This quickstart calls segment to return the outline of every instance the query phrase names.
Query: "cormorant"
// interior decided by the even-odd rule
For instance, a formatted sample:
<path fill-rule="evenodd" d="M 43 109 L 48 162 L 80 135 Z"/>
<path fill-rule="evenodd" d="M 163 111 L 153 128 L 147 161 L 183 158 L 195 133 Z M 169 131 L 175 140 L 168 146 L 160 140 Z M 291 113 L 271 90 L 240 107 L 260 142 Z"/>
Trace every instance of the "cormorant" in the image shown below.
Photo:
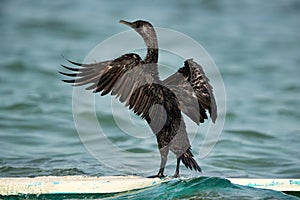
<path fill-rule="evenodd" d="M 147 122 L 156 136 L 161 158 L 160 168 L 158 174 L 151 177 L 163 177 L 168 153 L 170 149 L 177 157 L 177 163 L 174 177 L 179 177 L 180 160 L 189 169 L 201 172 L 201 169 L 195 160 L 191 151 L 191 146 L 187 134 L 181 111 L 185 114 L 198 125 L 208 118 L 206 111 L 208 111 L 213 122 L 215 122 L 217 115 L 217 109 L 212 87 L 201 66 L 191 59 L 186 60 L 183 66 L 174 74 L 164 80 L 160 80 L 157 67 L 158 57 L 158 45 L 156 33 L 153 26 L 149 22 L 141 20 L 130 22 L 120 20 L 119 22 L 129 26 L 142 36 L 147 47 L 147 54 L 143 61 L 138 54 L 132 53 L 123 55 L 115 59 L 91 64 L 82 64 L 67 60 L 72 64 L 79 67 L 73 68 L 62 65 L 65 69 L 75 72 L 71 73 L 59 72 L 74 79 L 62 81 L 73 84 L 73 86 L 90 85 L 85 89 L 94 91 L 94 93 L 101 92 L 101 96 L 111 93 L 136 114 L 147 121 Z"/>

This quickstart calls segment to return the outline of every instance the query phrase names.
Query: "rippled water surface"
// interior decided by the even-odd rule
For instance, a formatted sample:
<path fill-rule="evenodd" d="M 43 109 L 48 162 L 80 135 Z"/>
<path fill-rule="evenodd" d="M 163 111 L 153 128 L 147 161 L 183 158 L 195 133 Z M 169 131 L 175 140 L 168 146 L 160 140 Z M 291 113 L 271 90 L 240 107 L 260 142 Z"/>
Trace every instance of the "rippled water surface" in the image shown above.
<path fill-rule="evenodd" d="M 131 114 L 118 115 L 122 108 L 116 107 L 112 112 L 111 105 L 118 104 L 109 97 L 103 98 L 96 96 L 97 119 L 107 138 L 100 140 L 89 138 L 103 150 L 97 154 L 104 155 L 115 163 L 121 163 L 112 169 L 102 160 L 96 159 L 85 147 L 76 130 L 72 110 L 72 88 L 60 81 L 63 77 L 57 73 L 61 63 L 67 64 L 61 55 L 81 63 L 95 46 L 112 36 L 129 29 L 117 22 L 121 19 L 133 20 L 141 18 L 148 20 L 158 27 L 173 29 L 189 36 L 203 46 L 215 62 L 222 76 L 226 90 L 226 103 L 227 107 L 226 120 L 222 133 L 216 144 L 207 156 L 202 157 L 198 155 L 209 122 L 197 131 L 191 131 L 194 136 L 192 147 L 194 153 L 204 172 L 203 176 L 216 177 L 285 178 L 300 178 L 300 156 L 299 152 L 300 132 L 300 80 L 300 33 L 300 2 L 295 0 L 279 1 L 163 1 L 148 1 L 142 3 L 138 1 L 107 2 L 97 1 L 0 1 L 0 25 L 1 33 L 0 64 L 1 68 L 0 79 L 0 177 L 12 176 L 69 175 L 79 174 L 92 175 L 108 175 L 135 174 L 145 176 L 155 173 L 159 163 L 157 148 L 154 136 L 148 133 L 145 124 Z M 280 193 L 254 189 L 233 185 L 220 178 L 195 178 L 187 182 L 171 182 L 154 188 L 122 194 L 113 198 L 133 197 L 142 198 L 154 194 L 158 199 L 172 194 L 174 198 L 219 198 L 238 199 L 274 197 L 280 199 L 287 197 Z M 172 73 L 179 68 L 184 60 L 168 58 L 163 52 L 159 62 L 169 66 L 176 62 Z M 110 155 L 110 149 L 105 142 L 108 138 L 112 144 L 130 153 L 123 157 L 114 154 Z M 172 175 L 176 164 L 170 161 L 165 174 Z M 200 175 L 181 168 L 182 176 L 187 177 Z M 92 113 L 86 113 L 86 131 L 89 132 L 89 124 Z M 127 132 L 119 128 L 117 122 L 122 122 Z M 144 130 L 138 135 L 134 135 L 134 130 Z M 178 45 L 177 40 L 169 46 Z M 113 51 L 112 47 L 107 52 Z"/>

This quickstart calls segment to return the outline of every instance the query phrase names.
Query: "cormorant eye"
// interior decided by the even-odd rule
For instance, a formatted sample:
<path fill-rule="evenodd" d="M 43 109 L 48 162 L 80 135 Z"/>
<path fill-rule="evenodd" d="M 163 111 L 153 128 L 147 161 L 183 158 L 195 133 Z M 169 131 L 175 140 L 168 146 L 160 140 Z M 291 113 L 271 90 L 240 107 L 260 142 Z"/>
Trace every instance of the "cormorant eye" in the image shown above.
<path fill-rule="evenodd" d="M 141 28 L 141 24 L 139 23 L 137 23 L 136 26 L 136 28 Z"/>

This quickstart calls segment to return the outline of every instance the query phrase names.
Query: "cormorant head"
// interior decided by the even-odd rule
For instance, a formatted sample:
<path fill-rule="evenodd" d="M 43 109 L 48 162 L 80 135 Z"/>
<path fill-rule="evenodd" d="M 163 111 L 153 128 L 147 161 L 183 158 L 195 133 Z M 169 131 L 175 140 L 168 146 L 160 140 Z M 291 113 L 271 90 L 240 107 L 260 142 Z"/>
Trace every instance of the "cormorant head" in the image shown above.
<path fill-rule="evenodd" d="M 118 22 L 129 26 L 132 28 L 142 36 L 146 43 L 148 47 L 154 48 L 158 48 L 156 46 L 157 41 L 156 34 L 154 28 L 149 22 L 142 20 L 138 20 L 133 22 L 129 22 L 124 20 L 121 20 Z"/>
<path fill-rule="evenodd" d="M 139 29 L 146 29 L 150 27 L 153 28 L 152 24 L 151 24 L 148 22 L 143 20 L 139 20 L 132 22 L 130 22 L 123 20 L 118 21 L 122 24 L 124 24 L 131 27 L 132 28 L 137 29 L 141 28 Z"/>

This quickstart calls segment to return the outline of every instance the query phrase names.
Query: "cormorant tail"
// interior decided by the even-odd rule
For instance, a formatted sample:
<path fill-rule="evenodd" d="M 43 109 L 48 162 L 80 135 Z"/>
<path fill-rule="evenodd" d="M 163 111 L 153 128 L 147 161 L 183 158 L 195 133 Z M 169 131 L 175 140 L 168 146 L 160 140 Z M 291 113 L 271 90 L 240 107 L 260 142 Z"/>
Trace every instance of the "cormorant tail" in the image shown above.
<path fill-rule="evenodd" d="M 185 166 L 190 169 L 193 170 L 197 171 L 202 172 L 201 168 L 200 167 L 197 163 L 195 159 L 192 157 L 194 157 L 192 153 L 190 148 L 183 154 L 182 154 L 180 158 Z"/>

